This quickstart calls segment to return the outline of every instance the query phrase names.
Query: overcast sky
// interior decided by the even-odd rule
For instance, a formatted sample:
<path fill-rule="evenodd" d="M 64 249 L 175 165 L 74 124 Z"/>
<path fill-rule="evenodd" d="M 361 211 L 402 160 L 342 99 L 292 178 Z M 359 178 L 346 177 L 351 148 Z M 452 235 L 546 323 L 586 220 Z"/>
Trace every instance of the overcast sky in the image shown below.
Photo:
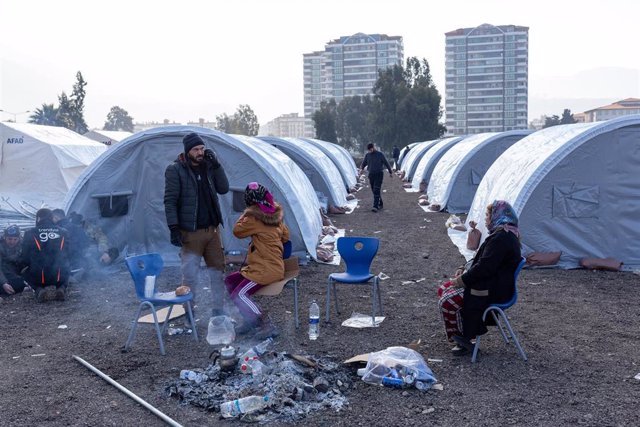
<path fill-rule="evenodd" d="M 638 23 L 640 2 L 632 0 L 535 1 L 461 0 L 450 1 L 370 0 L 153 0 L 0 0 L 0 109 L 16 113 L 34 109 L 45 103 L 57 103 L 57 96 L 61 91 L 71 92 L 77 70 L 81 71 L 86 81 L 85 117 L 90 128 L 102 127 L 110 107 L 117 105 L 127 110 L 136 122 L 171 120 L 184 123 L 201 117 L 212 122 L 218 113 L 232 114 L 239 104 L 250 104 L 262 124 L 284 113 L 303 112 L 303 53 L 324 49 L 327 41 L 361 32 L 403 36 L 406 56 L 426 57 L 444 104 L 444 80 L 445 32 L 486 23 L 497 25 L 515 24 L 529 27 L 529 121 L 543 114 L 560 114 L 565 106 L 577 112 L 627 97 L 640 97 L 640 65 Z M 25 121 L 29 114 L 18 114 L 18 121 Z M 0 112 L 0 120 L 14 117 Z"/>

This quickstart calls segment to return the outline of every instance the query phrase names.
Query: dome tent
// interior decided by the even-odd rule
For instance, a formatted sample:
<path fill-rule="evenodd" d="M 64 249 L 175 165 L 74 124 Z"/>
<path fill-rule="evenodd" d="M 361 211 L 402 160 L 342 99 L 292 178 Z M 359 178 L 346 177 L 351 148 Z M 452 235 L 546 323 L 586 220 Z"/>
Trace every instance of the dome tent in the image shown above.
<path fill-rule="evenodd" d="M 168 126 L 140 132 L 109 150 L 82 175 L 67 196 L 65 207 L 68 212 L 76 211 L 101 227 L 113 245 L 130 253 L 158 252 L 169 262 L 177 261 L 177 249 L 170 244 L 164 209 L 164 170 L 183 150 L 182 138 L 188 133 L 197 132 L 209 147 L 215 151 L 229 178 L 230 192 L 219 196 L 224 223 L 221 236 L 225 250 L 244 250 L 249 242 L 236 239 L 232 233 L 233 225 L 244 209 L 244 190 L 248 182 L 257 181 L 265 185 L 284 208 L 286 223 L 290 229 L 294 252 L 308 252 L 313 256 L 322 225 L 317 197 L 308 179 L 296 164 L 279 150 L 253 138 L 227 135 L 210 129 L 188 126 Z M 125 205 L 114 214 L 115 207 Z"/>
<path fill-rule="evenodd" d="M 439 140 L 432 146 L 429 149 L 422 157 L 417 166 L 411 182 L 413 188 L 418 189 L 420 188 L 420 184 L 424 179 L 429 184 L 433 170 L 440 159 L 451 147 L 466 137 L 462 136 L 459 136 L 457 137 L 451 137 Z"/>
<path fill-rule="evenodd" d="M 439 204 L 442 210 L 452 213 L 463 213 L 468 212 L 477 188 L 484 175 L 494 161 L 507 149 L 519 140 L 532 133 L 529 129 L 503 132 L 475 134 L 467 137 L 452 147 L 445 153 L 434 167 L 427 191 L 428 198 L 431 203 Z"/>
<path fill-rule="evenodd" d="M 353 159 L 349 153 L 343 148 L 336 144 L 316 139 L 308 138 L 297 138 L 299 139 L 313 145 L 325 153 L 334 163 L 340 172 L 346 189 L 348 192 L 357 185 L 357 168 Z"/>
<path fill-rule="evenodd" d="M 347 193 L 339 171 L 333 162 L 320 150 L 313 145 L 293 138 L 282 138 L 265 136 L 258 138 L 274 146 L 280 150 L 293 160 L 302 170 L 309 179 L 312 185 L 316 191 L 321 193 L 328 198 L 329 205 L 336 206 L 344 206 L 347 202 Z"/>
<path fill-rule="evenodd" d="M 563 251 L 558 266 L 562 268 L 576 268 L 583 257 L 614 258 L 623 262 L 626 270 L 640 267 L 640 228 L 636 224 L 640 216 L 639 177 L 637 171 L 640 164 L 640 114 L 602 122 L 561 125 L 540 130 L 517 142 L 495 161 L 483 178 L 476 193 L 467 220 L 476 220 L 485 239 L 486 229 L 483 219 L 486 206 L 494 200 L 501 199 L 508 201 L 519 215 L 523 253 Z M 463 243 L 457 243 L 462 253 Z"/>
<path fill-rule="evenodd" d="M 424 155 L 432 146 L 436 144 L 439 140 L 432 140 L 419 143 L 411 149 L 411 150 L 406 156 L 402 164 L 402 168 L 401 170 L 405 172 L 404 179 L 410 182 L 414 175 L 417 167 L 420 161 Z"/>
<path fill-rule="evenodd" d="M 32 216 L 39 207 L 57 208 L 62 206 L 65 196 L 76 180 L 91 163 L 107 150 L 106 146 L 82 136 L 66 128 L 23 123 L 1 122 L 0 129 L 1 148 L 0 153 L 0 194 L 4 200 L 0 202 L 6 210 L 15 210 L 19 213 L 28 212 Z"/>

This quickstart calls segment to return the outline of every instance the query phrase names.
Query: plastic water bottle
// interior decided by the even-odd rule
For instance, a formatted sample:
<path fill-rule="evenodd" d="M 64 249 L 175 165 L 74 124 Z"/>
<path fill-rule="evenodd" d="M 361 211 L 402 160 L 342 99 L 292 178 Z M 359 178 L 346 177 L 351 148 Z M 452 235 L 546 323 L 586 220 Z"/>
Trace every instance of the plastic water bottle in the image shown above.
<path fill-rule="evenodd" d="M 316 340 L 319 335 L 319 331 L 320 311 L 319 307 L 315 300 L 311 304 L 309 311 L 309 340 Z"/>
<path fill-rule="evenodd" d="M 266 407 L 270 401 L 267 395 L 263 397 L 254 395 L 231 401 L 223 402 L 220 406 L 220 412 L 223 418 L 229 418 L 235 417 L 241 414 L 246 414 L 258 411 Z"/>
<path fill-rule="evenodd" d="M 259 360 L 254 360 L 252 364 L 251 365 L 251 372 L 252 376 L 255 381 L 260 381 L 265 372 L 266 368 L 266 366 Z"/>
<path fill-rule="evenodd" d="M 197 372 L 190 370 L 181 370 L 180 375 L 180 379 L 183 379 L 193 381 L 196 383 L 200 383 L 204 381 L 208 380 L 208 376 L 203 373 Z"/>

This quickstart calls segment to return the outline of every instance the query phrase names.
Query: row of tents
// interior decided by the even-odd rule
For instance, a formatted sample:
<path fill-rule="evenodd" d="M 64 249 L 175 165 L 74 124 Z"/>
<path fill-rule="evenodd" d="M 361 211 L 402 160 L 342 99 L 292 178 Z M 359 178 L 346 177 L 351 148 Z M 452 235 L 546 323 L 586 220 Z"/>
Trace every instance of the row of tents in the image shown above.
<path fill-rule="evenodd" d="M 284 208 L 286 222 L 290 229 L 294 253 L 302 255 L 308 252 L 315 259 L 318 236 L 322 233 L 321 200 L 332 206 L 346 206 L 348 192 L 355 188 L 357 181 L 357 168 L 350 154 L 337 145 L 313 139 L 263 137 L 259 138 L 225 134 L 211 129 L 189 126 L 162 127 L 133 134 L 107 149 L 107 145 L 89 139 L 63 128 L 28 124 L 0 123 L 2 150 L 0 160 L 0 210 L 11 208 L 20 212 L 33 214 L 40 207 L 62 207 L 68 212 L 76 212 L 101 228 L 110 239 L 110 244 L 120 249 L 124 254 L 159 252 L 168 262 L 177 261 L 177 252 L 170 244 L 163 203 L 165 169 L 183 150 L 182 137 L 188 133 L 197 132 L 217 155 L 225 169 L 230 183 L 230 192 L 220 197 L 224 223 L 222 238 L 225 250 L 245 250 L 249 242 L 236 239 L 232 234 L 232 226 L 244 209 L 243 193 L 248 182 L 257 181 L 267 186 Z"/>
<path fill-rule="evenodd" d="M 555 126 L 534 132 L 528 130 L 478 134 L 465 137 L 460 136 L 410 144 L 402 149 L 399 165 L 414 192 L 422 186 L 432 207 L 452 213 L 468 213 L 466 223 L 474 219 L 485 237 L 484 213 L 488 204 L 497 199 L 509 201 L 519 215 L 523 253 L 544 252 L 562 252 L 558 266 L 562 268 L 577 268 L 583 257 L 613 258 L 623 262 L 623 268 L 629 270 L 640 268 L 640 114 L 606 121 Z M 450 233 L 455 244 L 467 259 L 474 255 L 466 249 L 466 238 Z"/>

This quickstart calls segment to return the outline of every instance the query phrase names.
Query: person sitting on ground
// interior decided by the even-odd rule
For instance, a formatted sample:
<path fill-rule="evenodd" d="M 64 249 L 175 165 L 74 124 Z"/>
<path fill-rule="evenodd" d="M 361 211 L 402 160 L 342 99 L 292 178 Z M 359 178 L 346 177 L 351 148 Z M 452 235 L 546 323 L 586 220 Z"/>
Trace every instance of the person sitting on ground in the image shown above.
<path fill-rule="evenodd" d="M 54 224 L 52 211 L 48 209 L 39 209 L 36 214 L 36 226 L 25 233 L 22 247 L 21 262 L 28 267 L 25 277 L 29 285 L 35 292 L 37 301 L 42 302 L 48 300 L 65 300 L 70 270 L 67 255 L 69 249 L 66 230 Z"/>
<path fill-rule="evenodd" d="M 86 268 L 86 257 L 89 246 L 89 239 L 81 225 L 73 223 L 70 219 L 66 217 L 64 210 L 60 209 L 54 209 L 52 212 L 54 224 L 65 229 L 67 233 L 68 242 L 71 248 L 68 253 L 69 264 L 72 271 L 77 269 Z"/>
<path fill-rule="evenodd" d="M 491 304 L 508 302 L 515 292 L 514 274 L 521 260 L 521 249 L 517 215 L 510 204 L 502 200 L 498 200 L 487 206 L 485 221 L 489 234 L 484 242 L 479 248 L 469 268 L 464 272 L 458 270 L 454 279 L 441 285 L 438 290 L 440 311 L 443 317 L 447 339 L 458 344 L 451 351 L 456 355 L 464 355 L 473 349 L 475 336 L 486 334 L 487 330 L 486 325 L 491 324 L 493 318 L 488 318 L 485 324 L 482 319 L 483 312 Z"/>
<path fill-rule="evenodd" d="M 21 244 L 22 242 L 20 228 L 16 225 L 9 225 L 5 230 L 2 240 L 0 240 L 0 296 L 4 296 L 11 295 L 31 290 L 27 283 L 20 273 L 22 269 L 21 263 Z"/>
<path fill-rule="evenodd" d="M 98 264 L 105 266 L 113 263 L 118 257 L 120 253 L 117 248 L 110 245 L 107 237 L 100 227 L 84 219 L 82 215 L 75 212 L 71 212 L 68 217 L 71 224 L 81 227 L 87 239 L 89 262 L 89 267 L 91 268 Z"/>
<path fill-rule="evenodd" d="M 235 224 L 233 230 L 234 235 L 240 239 L 251 237 L 246 263 L 239 272 L 232 273 L 225 278 L 226 289 L 232 300 L 239 310 L 244 319 L 244 324 L 238 329 L 238 333 L 245 333 L 258 327 L 256 338 L 263 339 L 278 334 L 267 315 L 263 313 L 255 302 L 251 300 L 250 296 L 260 289 L 260 286 L 270 284 L 284 278 L 283 244 L 289 240 L 289 229 L 283 222 L 283 208 L 275 202 L 270 192 L 263 186 L 256 182 L 251 182 L 246 186 L 244 198 L 247 207 Z"/>

